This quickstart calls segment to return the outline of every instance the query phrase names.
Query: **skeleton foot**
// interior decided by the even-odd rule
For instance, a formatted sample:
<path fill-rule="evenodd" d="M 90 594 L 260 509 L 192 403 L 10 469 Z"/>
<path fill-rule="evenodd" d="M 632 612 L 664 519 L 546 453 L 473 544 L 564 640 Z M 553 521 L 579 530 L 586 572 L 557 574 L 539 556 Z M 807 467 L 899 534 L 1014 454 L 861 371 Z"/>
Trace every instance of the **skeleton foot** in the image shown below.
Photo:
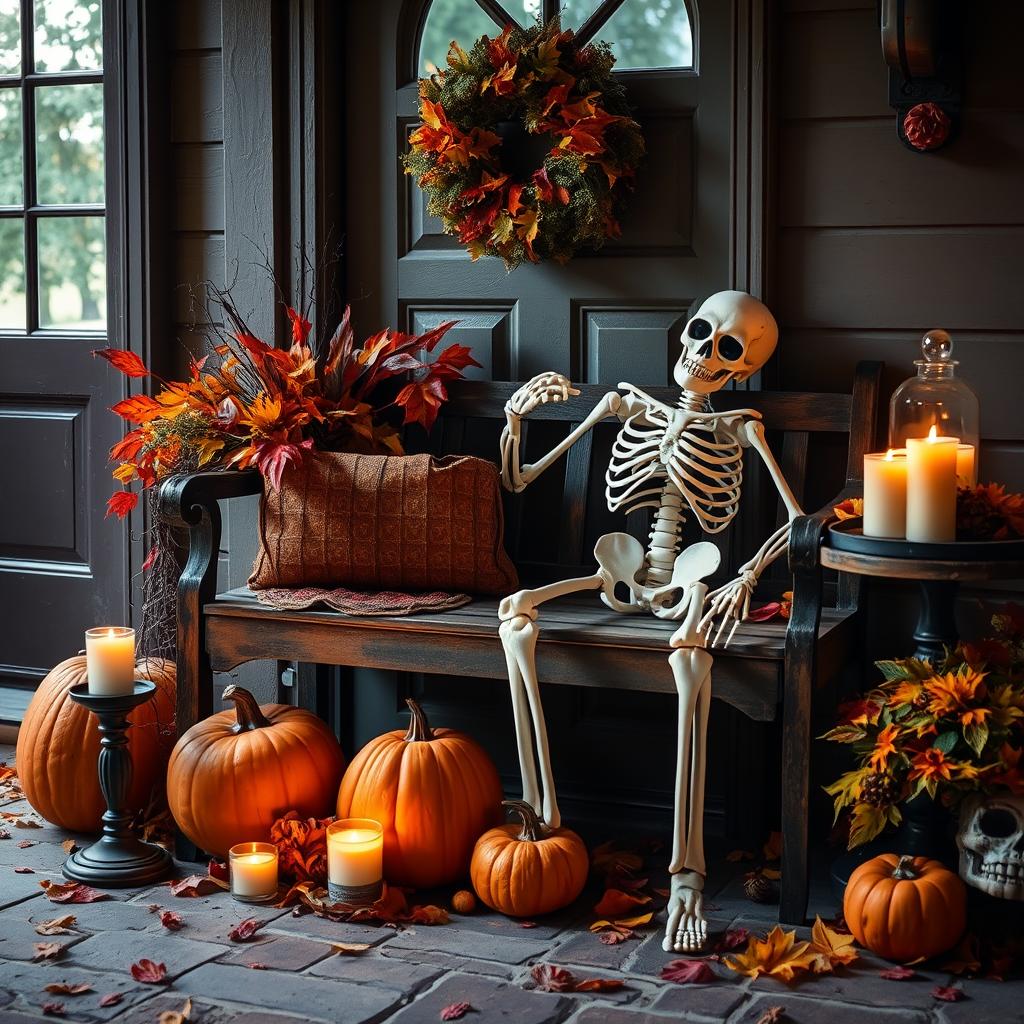
<path fill-rule="evenodd" d="M 703 911 L 703 877 L 695 872 L 681 872 L 672 876 L 665 937 L 663 941 L 663 949 L 667 952 L 697 952 L 702 949 L 707 937 L 707 923 Z"/>

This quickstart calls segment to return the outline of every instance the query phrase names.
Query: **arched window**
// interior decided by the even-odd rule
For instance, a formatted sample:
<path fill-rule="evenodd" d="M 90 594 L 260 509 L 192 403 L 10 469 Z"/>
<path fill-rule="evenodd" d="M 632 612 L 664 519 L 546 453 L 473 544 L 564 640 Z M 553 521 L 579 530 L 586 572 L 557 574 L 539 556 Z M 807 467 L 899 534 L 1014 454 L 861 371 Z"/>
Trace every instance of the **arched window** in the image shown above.
<path fill-rule="evenodd" d="M 583 43 L 597 37 L 612 44 L 617 58 L 616 70 L 688 69 L 693 67 L 693 34 L 685 0 L 520 0 L 432 0 L 422 27 L 418 53 L 419 75 L 428 75 L 433 67 L 443 67 L 452 39 L 467 47 L 482 34 L 492 35 L 510 22 L 525 26 L 538 19 L 546 19 L 559 10 L 564 28 L 572 28 Z"/>

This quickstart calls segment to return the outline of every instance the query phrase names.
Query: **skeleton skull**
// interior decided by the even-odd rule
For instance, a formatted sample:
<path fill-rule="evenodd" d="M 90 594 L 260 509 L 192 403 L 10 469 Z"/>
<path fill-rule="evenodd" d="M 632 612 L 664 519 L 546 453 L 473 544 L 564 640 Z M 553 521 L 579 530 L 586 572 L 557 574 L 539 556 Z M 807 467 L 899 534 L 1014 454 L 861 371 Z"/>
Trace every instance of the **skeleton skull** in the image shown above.
<path fill-rule="evenodd" d="M 777 324 L 771 312 L 758 300 L 746 293 L 738 291 L 722 291 L 707 298 L 685 327 L 681 339 L 683 350 L 674 369 L 674 379 L 681 388 L 695 394 L 709 394 L 720 390 L 731 380 L 743 381 L 761 368 L 775 350 L 778 334 Z"/>
<path fill-rule="evenodd" d="M 967 798 L 961 808 L 957 844 L 960 849 L 960 875 L 967 883 L 988 894 L 1005 899 L 1024 900 L 1024 796 L 985 797 L 979 794 Z"/>

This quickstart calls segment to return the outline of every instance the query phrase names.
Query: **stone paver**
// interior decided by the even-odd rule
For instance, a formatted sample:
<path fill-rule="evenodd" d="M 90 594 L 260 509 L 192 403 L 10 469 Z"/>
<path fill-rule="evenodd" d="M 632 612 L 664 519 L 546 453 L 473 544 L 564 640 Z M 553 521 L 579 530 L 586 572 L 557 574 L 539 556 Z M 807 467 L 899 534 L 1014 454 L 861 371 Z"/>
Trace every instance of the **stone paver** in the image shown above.
<path fill-rule="evenodd" d="M 712 1020 L 725 1021 L 747 996 L 745 990 L 736 984 L 690 985 L 671 985 L 662 992 L 651 1006 L 653 1011 L 671 1013 L 674 1018 L 686 1020 Z"/>
<path fill-rule="evenodd" d="M 112 932 L 94 935 L 72 947 L 68 957 L 78 964 L 97 970 L 107 970 L 113 972 L 128 972 L 132 963 L 144 958 L 166 964 L 168 978 L 173 978 L 205 962 L 222 955 L 225 951 L 223 947 L 212 943 L 202 942 L 186 937 L 184 931 L 172 934 L 163 929 L 162 933 L 146 933 L 143 937 L 134 932 Z"/>
<path fill-rule="evenodd" d="M 99 972 L 81 969 L 66 959 L 59 963 L 0 964 L 0 988 L 17 996 L 8 1009 L 40 1014 L 44 1002 L 64 1002 L 69 1014 L 75 1018 L 106 1021 L 114 1017 L 131 1004 L 147 998 L 152 994 L 152 988 L 135 982 L 126 968 L 119 971 Z M 76 996 L 64 996 L 47 993 L 44 986 L 51 983 L 90 984 L 95 991 Z M 117 1006 L 99 1007 L 100 996 L 113 992 L 123 992 L 123 999 Z"/>
<path fill-rule="evenodd" d="M 772 1006 L 783 1006 L 785 1013 L 784 1024 L 927 1024 L 929 1017 L 922 1012 L 897 1010 L 890 1008 L 871 1008 L 781 995 L 760 995 L 748 1003 L 730 1020 L 730 1024 L 756 1024 Z"/>
<path fill-rule="evenodd" d="M 331 921 L 309 913 L 296 916 L 290 911 L 281 916 L 275 918 L 264 930 L 270 933 L 288 933 L 331 942 L 358 943 L 367 943 L 375 946 L 390 940 L 396 933 L 394 928 Z"/>
<path fill-rule="evenodd" d="M 13 905 L 34 897 L 40 897 L 42 893 L 39 883 L 40 878 L 47 877 L 36 874 L 28 875 L 16 873 L 12 866 L 1 866 L 0 871 L 0 909 Z"/>
<path fill-rule="evenodd" d="M 545 955 L 548 949 L 548 942 L 520 937 L 459 930 L 450 926 L 417 926 L 398 933 L 388 945 L 397 948 L 432 950 L 482 960 L 489 960 L 512 964 L 519 964 Z"/>
<path fill-rule="evenodd" d="M 295 1017 L 228 1007 L 192 997 L 192 1011 L 190 1019 L 198 1024 L 296 1024 Z M 161 1013 L 180 1011 L 187 997 L 179 992 L 169 992 L 154 997 L 145 1002 L 135 1005 L 118 1018 L 117 1024 L 157 1024 Z"/>
<path fill-rule="evenodd" d="M 434 966 L 444 970 L 506 979 L 510 979 L 523 972 L 519 965 L 507 965 L 491 961 L 474 960 L 433 951 L 396 948 L 385 945 L 381 951 L 384 957 L 411 963 Z"/>
<path fill-rule="evenodd" d="M 276 971 L 249 970 L 243 967 L 216 963 L 201 966 L 178 980 L 175 987 L 183 993 L 193 993 L 216 1003 L 245 1004 L 265 1010 L 275 1010 L 301 1014 L 309 1019 L 354 1024 L 378 1020 L 402 1002 L 400 995 L 392 989 L 380 988 Z"/>
<path fill-rule="evenodd" d="M 838 969 L 835 973 L 818 976 L 789 986 L 772 978 L 761 977 L 751 983 L 752 990 L 768 994 L 792 992 L 817 998 L 834 999 L 845 1003 L 881 1007 L 894 1007 L 931 1009 L 935 1002 L 929 992 L 938 984 L 945 984 L 944 978 L 933 973 L 919 972 L 915 978 L 897 982 L 881 978 L 878 972 L 891 965 L 865 954 L 855 965 Z"/>
<path fill-rule="evenodd" d="M 476 976 L 455 975 L 448 978 L 406 1007 L 393 1020 L 398 1024 L 437 1024 L 442 1009 L 454 1003 L 468 1002 L 475 1011 L 464 1018 L 469 1024 L 486 1024 L 491 1021 L 503 1021 L 518 1024 L 542 1024 L 561 1020 L 569 1013 L 570 1003 L 566 998 L 551 994 L 525 991 L 519 987 Z"/>
<path fill-rule="evenodd" d="M 61 905 L 44 899 L 17 906 L 0 914 L 0 924 L 10 914 L 30 915 L 33 923 L 65 916 L 69 914 L 76 917 L 75 930 L 85 932 L 126 931 L 139 931 L 160 926 L 158 918 L 144 906 L 117 900 L 104 900 L 89 904 Z"/>
<path fill-rule="evenodd" d="M 235 900 L 225 891 L 205 897 L 174 897 L 166 886 L 142 894 L 132 905 L 156 905 L 179 914 L 182 919 L 183 927 L 178 934 L 200 941 L 232 945 L 228 932 L 246 918 L 254 918 L 267 924 L 288 913 L 288 911 L 270 906 L 246 904 Z M 158 914 L 152 914 L 151 921 L 153 927 L 161 928 Z"/>
<path fill-rule="evenodd" d="M 65 935 L 44 936 L 37 933 L 34 924 L 24 915 L 18 918 L 14 914 L 23 904 L 14 907 L 0 914 L 0 958 L 11 960 L 31 961 L 35 953 L 34 943 L 57 943 L 67 947 L 82 941 L 86 936 L 81 933 Z"/>
<path fill-rule="evenodd" d="M 263 941 L 237 944 L 225 955 L 219 958 L 219 962 L 247 965 L 254 963 L 264 963 L 276 970 L 300 971 L 335 953 L 330 944 L 311 940 L 296 936 L 282 935 L 273 936 L 267 935 Z"/>
<path fill-rule="evenodd" d="M 334 955 L 315 964 L 308 973 L 314 975 L 355 983 L 389 988 L 401 993 L 412 994 L 425 988 L 444 973 L 443 969 L 381 957 Z"/>

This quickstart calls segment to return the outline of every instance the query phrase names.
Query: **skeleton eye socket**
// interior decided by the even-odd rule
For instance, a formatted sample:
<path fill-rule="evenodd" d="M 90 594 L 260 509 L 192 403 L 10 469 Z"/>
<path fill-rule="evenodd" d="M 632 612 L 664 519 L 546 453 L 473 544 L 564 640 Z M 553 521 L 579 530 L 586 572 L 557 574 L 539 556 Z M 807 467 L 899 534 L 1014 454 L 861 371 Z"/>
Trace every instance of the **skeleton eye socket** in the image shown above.
<path fill-rule="evenodd" d="M 1018 830 L 1015 816 L 1009 810 L 998 808 L 990 808 L 983 813 L 978 823 L 979 827 L 983 834 L 991 838 L 1005 838 L 1015 834 Z"/>
<path fill-rule="evenodd" d="M 729 335 L 723 335 L 719 340 L 718 349 L 720 357 L 728 361 L 734 361 L 740 358 L 743 354 L 743 346 L 741 342 L 735 338 Z"/>
<path fill-rule="evenodd" d="M 712 332 L 711 324 L 707 321 L 701 318 L 697 318 L 692 321 L 689 326 L 688 331 L 689 336 L 695 340 L 702 340 L 707 338 Z"/>

